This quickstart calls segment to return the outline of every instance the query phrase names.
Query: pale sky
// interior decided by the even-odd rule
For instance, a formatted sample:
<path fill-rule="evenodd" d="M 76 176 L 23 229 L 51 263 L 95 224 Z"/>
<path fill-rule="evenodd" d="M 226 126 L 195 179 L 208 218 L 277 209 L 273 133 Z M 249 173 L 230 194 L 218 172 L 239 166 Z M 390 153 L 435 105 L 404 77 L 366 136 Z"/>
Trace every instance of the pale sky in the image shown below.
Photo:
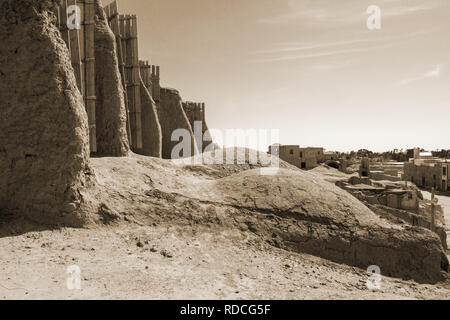
<path fill-rule="evenodd" d="M 161 85 L 179 89 L 184 99 L 207 103 L 206 117 L 209 127 L 222 130 L 231 129 L 280 129 L 280 143 L 307 146 L 322 146 L 329 150 L 348 151 L 363 148 L 380 151 L 419 146 L 427 149 L 450 148 L 450 0 L 119 0 L 119 11 L 138 15 L 139 57 L 161 66 Z M 381 7 L 381 30 L 369 30 L 365 24 L 369 16 L 366 11 L 371 4 Z M 112 1 L 103 0 L 104 5 Z"/>

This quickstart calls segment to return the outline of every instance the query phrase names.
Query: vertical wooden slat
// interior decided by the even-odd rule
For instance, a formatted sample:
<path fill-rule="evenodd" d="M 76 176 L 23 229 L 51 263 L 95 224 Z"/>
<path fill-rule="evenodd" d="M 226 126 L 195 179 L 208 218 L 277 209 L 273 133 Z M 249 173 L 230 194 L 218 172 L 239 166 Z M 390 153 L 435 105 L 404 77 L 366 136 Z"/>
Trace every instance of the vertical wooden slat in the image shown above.
<path fill-rule="evenodd" d="M 119 15 L 119 20 L 120 26 L 119 24 L 122 48 L 122 61 L 124 65 L 124 80 L 125 84 L 124 89 L 127 90 L 128 86 L 128 82 L 127 71 L 126 66 L 128 53 L 127 52 L 126 39 L 125 28 L 126 30 L 125 23 L 125 18 L 123 15 Z"/>
<path fill-rule="evenodd" d="M 150 80 L 148 70 L 148 61 L 144 61 L 143 63 L 143 67 L 141 70 L 141 76 L 142 76 L 144 80 L 145 86 L 151 95 L 150 82 Z"/>
<path fill-rule="evenodd" d="M 60 9 L 61 9 L 59 5 L 55 4 L 54 11 L 53 11 L 56 17 L 56 26 L 59 30 L 60 29 L 61 23 Z"/>
<path fill-rule="evenodd" d="M 141 60 L 139 60 L 139 67 L 141 78 L 145 85 L 146 82 L 145 81 L 144 67 L 145 69 L 145 62 Z"/>
<path fill-rule="evenodd" d="M 97 152 L 96 133 L 96 123 L 95 104 L 96 100 L 95 83 L 95 56 L 94 37 L 95 29 L 94 23 L 95 13 L 94 0 L 85 0 L 85 56 L 86 78 L 86 106 L 89 124 L 90 144 L 90 148 L 91 152 Z"/>
<path fill-rule="evenodd" d="M 114 15 L 118 16 L 119 12 L 118 11 L 118 4 L 116 0 L 114 0 L 112 4 L 111 3 L 112 9 L 112 13 L 113 11 Z"/>
<path fill-rule="evenodd" d="M 147 69 L 148 85 L 148 89 L 152 96 L 153 96 L 153 89 L 151 75 L 151 67 L 148 62 L 147 65 Z"/>
<path fill-rule="evenodd" d="M 149 62 L 147 61 L 146 65 L 146 69 L 147 85 L 148 89 L 151 94 L 152 94 L 152 86 L 150 73 L 150 69 Z"/>
<path fill-rule="evenodd" d="M 79 36 L 80 40 L 79 42 L 80 46 L 80 52 L 82 57 L 82 61 L 83 63 L 85 48 L 85 9 L 84 0 L 77 0 L 77 4 L 80 8 L 81 14 L 81 24 L 79 32 Z"/>
<path fill-rule="evenodd" d="M 80 29 L 78 33 L 79 39 L 79 47 L 81 67 L 81 84 L 83 97 L 85 104 L 86 102 L 86 73 L 85 56 L 86 58 L 85 51 L 85 9 L 84 0 L 77 0 L 77 5 L 79 6 L 80 10 L 81 17 L 80 18 L 81 24 Z"/>
<path fill-rule="evenodd" d="M 152 96 L 153 98 L 153 89 L 152 74 L 151 76 L 152 70 L 150 65 L 147 61 L 147 69 L 148 85 L 148 90 Z"/>
<path fill-rule="evenodd" d="M 119 69 L 121 76 L 124 93 L 125 106 L 127 119 L 127 129 L 128 139 L 131 146 L 132 144 L 132 140 L 130 120 L 129 101 L 128 102 L 127 86 L 125 68 L 124 59 L 124 55 L 122 42 L 121 31 L 121 23 L 119 17 L 118 10 L 118 6 L 116 0 L 109 5 L 109 13 L 110 25 L 112 30 L 116 37 L 117 55 L 119 65 Z"/>
<path fill-rule="evenodd" d="M 160 98 L 160 66 L 156 66 L 156 80 L 155 78 L 156 86 L 155 84 L 156 90 L 155 95 L 158 102 L 159 104 Z"/>
<path fill-rule="evenodd" d="M 140 87 L 139 61 L 138 53 L 137 26 L 137 19 L 136 15 L 131 15 L 131 38 L 132 58 L 132 62 L 133 70 L 132 68 L 133 90 L 135 103 L 136 123 L 136 145 L 137 149 L 142 149 L 142 135 L 141 112 Z"/>
<path fill-rule="evenodd" d="M 143 81 L 146 88 L 148 89 L 149 85 L 148 65 L 148 61 L 139 61 L 140 67 L 140 73 L 142 80 Z"/>
<path fill-rule="evenodd" d="M 201 118 L 203 122 L 204 126 L 206 122 L 205 106 L 205 103 L 202 103 L 201 106 L 202 118 Z"/>
<path fill-rule="evenodd" d="M 124 42 L 123 40 L 124 47 L 123 45 L 125 67 L 126 87 L 127 92 L 129 109 L 130 113 L 130 122 L 131 136 L 132 146 L 134 150 L 138 149 L 138 140 L 136 120 L 137 117 L 136 112 L 136 107 L 134 90 L 133 73 L 133 58 L 131 38 L 131 15 L 121 15 L 121 32 L 123 35 Z"/>
<path fill-rule="evenodd" d="M 156 71 L 156 67 L 155 65 L 151 65 L 150 68 L 150 74 L 152 86 L 152 96 L 155 100 L 156 102 L 156 98 L 155 96 L 156 92 L 155 88 L 156 82 L 155 80 L 156 76 L 155 77 Z"/>
<path fill-rule="evenodd" d="M 151 75 L 152 91 L 152 95 L 156 103 L 158 104 L 160 100 L 160 86 L 159 82 L 160 74 L 160 67 L 158 66 L 152 65 L 151 68 Z"/>
<path fill-rule="evenodd" d="M 130 35 L 129 28 L 128 19 L 127 15 L 120 15 L 120 28 L 122 40 L 122 47 L 124 67 L 125 89 L 127 95 L 129 111 L 130 130 L 131 136 L 131 145 L 133 149 L 136 145 L 135 124 L 134 118 L 135 120 L 134 106 L 131 86 L 130 72 L 130 60 L 129 39 Z"/>

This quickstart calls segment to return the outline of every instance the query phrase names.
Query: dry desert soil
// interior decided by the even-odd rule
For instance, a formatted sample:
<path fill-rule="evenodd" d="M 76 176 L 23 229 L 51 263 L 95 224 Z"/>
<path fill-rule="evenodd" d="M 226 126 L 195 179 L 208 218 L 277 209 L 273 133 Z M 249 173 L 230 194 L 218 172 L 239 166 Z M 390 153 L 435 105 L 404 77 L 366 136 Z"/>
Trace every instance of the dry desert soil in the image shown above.
<path fill-rule="evenodd" d="M 2 221 L 0 225 L 0 299 L 450 299 L 450 280 L 432 284 L 424 284 L 383 276 L 380 290 L 369 290 L 366 285 L 368 275 L 365 270 L 302 253 L 278 248 L 254 231 L 252 225 L 237 227 L 222 220 L 227 218 L 207 207 L 214 219 L 195 215 L 196 211 L 204 210 L 195 202 L 177 199 L 183 194 L 195 194 L 198 184 L 212 183 L 212 177 L 227 179 L 237 173 L 251 171 L 251 166 L 229 167 L 193 167 L 169 164 L 163 160 L 147 160 L 143 157 L 133 155 L 127 158 L 92 159 L 92 165 L 96 173 L 96 178 L 103 191 L 89 195 L 99 201 L 109 201 L 103 210 L 104 223 L 91 225 L 83 229 L 38 226 L 27 220 Z M 80 267 L 81 289 L 70 290 L 67 285 L 67 268 L 74 265 Z M 162 201 L 168 196 L 169 202 L 161 202 L 162 211 L 145 209 L 142 193 Z M 337 171 L 323 169 L 309 174 L 331 180 L 342 176 Z M 180 214 L 171 215 L 171 200 L 186 208 L 173 207 L 173 212 L 188 212 L 188 219 Z M 120 190 L 123 184 L 128 190 Z M 172 190 L 170 199 L 168 189 Z"/>
<path fill-rule="evenodd" d="M 364 270 L 335 263 L 306 254 L 295 254 L 269 246 L 250 233 L 202 228 L 187 231 L 169 227 L 143 227 L 132 226 L 106 227 L 90 230 L 68 229 L 27 233 L 19 236 L 1 238 L 0 254 L 2 261 L 0 268 L 0 299 L 7 299 L 450 299 L 450 285 L 446 283 L 435 285 L 425 285 L 393 278 L 382 277 L 381 290 L 367 290 L 366 283 L 368 276 Z M 80 266 L 81 273 L 81 290 L 69 290 L 66 283 L 69 276 L 65 270 L 72 265 Z"/>

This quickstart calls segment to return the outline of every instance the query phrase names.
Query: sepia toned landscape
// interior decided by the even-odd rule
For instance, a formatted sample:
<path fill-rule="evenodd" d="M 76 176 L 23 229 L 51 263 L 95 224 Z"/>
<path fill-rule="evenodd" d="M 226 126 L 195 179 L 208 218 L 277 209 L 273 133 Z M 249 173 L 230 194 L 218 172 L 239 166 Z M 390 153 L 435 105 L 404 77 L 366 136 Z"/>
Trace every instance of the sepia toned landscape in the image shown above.
<path fill-rule="evenodd" d="M 228 66 L 213 59 L 228 57 L 221 41 L 207 45 L 208 26 L 231 43 L 241 40 L 239 35 L 225 37 L 225 26 L 245 31 L 281 28 L 293 18 L 329 16 L 327 8 L 338 16 L 343 13 L 327 0 L 314 5 L 307 1 L 287 1 L 288 14 L 256 19 L 259 28 L 249 26 L 237 8 L 249 5 L 217 1 L 221 10 L 239 12 L 225 19 L 201 0 L 192 0 L 192 6 L 205 6 L 205 22 L 177 17 L 183 27 L 203 29 L 205 40 L 194 51 L 178 33 L 179 42 L 170 42 L 175 26 L 167 26 L 165 42 L 158 41 L 146 27 L 164 28 L 150 17 L 148 6 L 160 9 L 160 16 L 172 21 L 176 3 L 156 1 L 44 0 L 0 0 L 0 299 L 129 299 L 198 300 L 405 299 L 450 299 L 450 148 L 447 141 L 448 125 L 424 120 L 419 129 L 404 125 L 437 110 L 444 110 L 441 117 L 448 120 L 448 64 L 450 46 L 442 45 L 447 57 L 423 77 L 401 79 L 396 85 L 403 87 L 430 80 L 440 82 L 427 92 L 427 83 L 417 97 L 396 89 L 395 96 L 388 96 L 391 85 L 370 105 L 357 107 L 366 89 L 354 63 L 361 48 L 344 49 L 346 57 L 340 62 L 340 53 L 303 53 L 336 44 L 258 50 L 258 55 L 302 53 L 294 58 L 264 57 L 264 64 L 292 61 L 303 68 L 314 67 L 312 82 L 323 81 L 323 94 L 307 88 L 288 88 L 282 75 L 295 65 L 276 66 L 267 77 L 281 86 L 266 90 L 267 80 L 249 69 L 234 72 L 234 82 L 227 78 Z M 431 94 L 429 109 L 413 105 L 401 110 L 403 122 L 395 122 L 397 116 L 384 101 L 419 101 Z M 416 14 L 450 8 L 445 2 L 432 1 L 427 9 L 415 3 L 391 8 Z M 363 32 L 372 32 L 370 20 L 377 30 L 377 8 L 364 3 L 361 18 Z M 336 64 L 349 63 L 349 72 L 325 90 Z M 330 110 L 332 105 L 340 106 L 335 88 L 346 83 L 349 106 Z M 243 106 L 250 98 L 238 88 L 248 82 L 248 92 L 258 89 L 254 104 Z M 191 65 L 193 57 L 204 60 L 206 67 L 213 60 L 222 70 Z M 264 0 L 250 11 L 252 16 L 272 7 Z M 312 39 L 319 28 L 310 22 L 301 27 L 317 30 L 302 36 Z M 293 68 L 290 82 L 305 81 Z M 448 22 L 436 19 L 435 27 L 449 27 Z M 377 68 L 392 71 L 386 64 L 380 60 Z M 258 100 L 274 103 L 269 109 Z M 440 30 L 432 34 L 439 43 Z M 225 90 L 233 101 L 221 97 Z M 187 65 L 199 72 L 186 72 Z M 242 65 L 261 63 L 254 59 Z M 185 31 L 188 38 L 199 35 Z M 295 98 L 300 91 L 305 101 Z M 387 10 L 390 18 L 399 16 Z"/>

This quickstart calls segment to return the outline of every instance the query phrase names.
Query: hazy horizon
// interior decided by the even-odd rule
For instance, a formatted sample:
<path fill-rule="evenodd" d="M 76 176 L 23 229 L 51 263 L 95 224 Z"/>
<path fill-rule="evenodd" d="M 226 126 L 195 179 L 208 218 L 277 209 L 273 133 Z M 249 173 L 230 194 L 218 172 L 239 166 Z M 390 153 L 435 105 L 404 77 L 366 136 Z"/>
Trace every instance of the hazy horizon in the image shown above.
<path fill-rule="evenodd" d="M 376 152 L 419 147 L 429 150 L 450 149 L 448 138 L 450 114 L 450 45 L 448 38 L 450 31 L 450 1 L 442 0 L 421 1 L 417 0 L 349 0 L 344 3 L 333 0 L 226 0 L 118 0 L 119 12 L 136 14 L 138 18 L 139 46 L 140 59 L 161 66 L 161 86 L 177 88 L 184 99 L 207 103 L 206 116 L 209 127 L 222 130 L 231 129 L 280 129 L 280 144 L 323 147 L 328 150 L 345 151 L 368 149 Z M 368 5 L 378 5 L 381 9 L 382 29 L 370 31 L 366 26 Z M 112 1 L 103 1 L 104 6 Z"/>

